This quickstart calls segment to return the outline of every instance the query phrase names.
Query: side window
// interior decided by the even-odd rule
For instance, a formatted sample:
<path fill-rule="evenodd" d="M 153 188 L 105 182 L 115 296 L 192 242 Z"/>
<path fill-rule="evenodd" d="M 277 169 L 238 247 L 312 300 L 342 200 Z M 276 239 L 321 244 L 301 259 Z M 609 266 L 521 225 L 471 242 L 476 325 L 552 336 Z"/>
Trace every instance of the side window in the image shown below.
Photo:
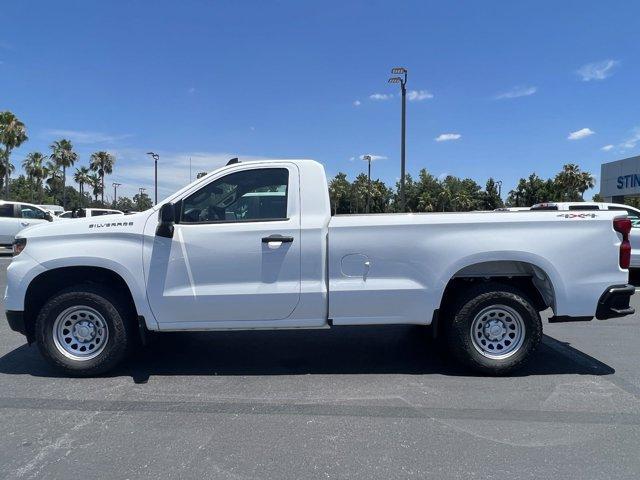
<path fill-rule="evenodd" d="M 116 212 L 111 211 L 107 210 L 93 210 L 92 213 L 91 217 L 95 216 L 112 215 L 116 213 Z"/>
<path fill-rule="evenodd" d="M 229 174 L 209 184 L 183 200 L 182 205 L 180 223 L 186 223 L 232 222 L 278 220 L 287 218 L 288 179 L 289 173 L 286 168 L 264 168 L 241 171 Z"/>
<path fill-rule="evenodd" d="M 598 205 L 570 205 L 568 210 L 599 210 L 599 209 Z"/>
<path fill-rule="evenodd" d="M 621 207 L 613 207 L 611 206 L 607 208 L 610 210 L 623 211 L 627 213 L 632 225 L 632 228 L 640 228 L 640 216 L 638 212 L 634 210 L 628 209 Z"/>
<path fill-rule="evenodd" d="M 65 212 L 61 214 L 58 216 L 61 218 L 72 218 L 72 212 Z"/>
<path fill-rule="evenodd" d="M 14 215 L 14 208 L 13 204 L 2 204 L 4 205 L 0 205 L 0 217 L 13 217 Z"/>
<path fill-rule="evenodd" d="M 29 219 L 40 219 L 45 220 L 45 212 L 33 206 L 25 205 L 20 205 L 21 217 Z"/>

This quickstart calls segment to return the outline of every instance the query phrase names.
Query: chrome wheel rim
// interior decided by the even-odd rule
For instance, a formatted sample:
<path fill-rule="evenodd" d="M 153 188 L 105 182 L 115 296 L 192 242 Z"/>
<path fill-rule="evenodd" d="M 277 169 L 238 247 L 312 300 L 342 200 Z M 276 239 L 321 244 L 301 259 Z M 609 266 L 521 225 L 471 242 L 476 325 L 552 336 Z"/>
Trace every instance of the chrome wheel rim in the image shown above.
<path fill-rule="evenodd" d="M 105 349 L 108 339 L 108 326 L 103 316 L 93 308 L 86 306 L 73 306 L 60 313 L 53 324 L 53 338 L 56 348 L 66 357 L 74 360 L 83 361 L 89 360 L 99 355 Z"/>
<path fill-rule="evenodd" d="M 523 343 L 525 335 L 525 326 L 521 315 L 514 309 L 505 305 L 492 305 L 480 311 L 475 317 L 471 325 L 471 337 L 473 345 L 479 353 L 486 357 L 499 360 L 512 356 L 519 350 Z"/>

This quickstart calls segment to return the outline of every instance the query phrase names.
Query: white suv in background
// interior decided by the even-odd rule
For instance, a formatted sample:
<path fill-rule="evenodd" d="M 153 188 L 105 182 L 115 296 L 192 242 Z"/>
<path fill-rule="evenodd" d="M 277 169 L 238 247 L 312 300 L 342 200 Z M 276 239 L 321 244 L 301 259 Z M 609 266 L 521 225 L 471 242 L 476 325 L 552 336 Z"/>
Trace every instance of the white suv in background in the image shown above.
<path fill-rule="evenodd" d="M 632 248 L 630 268 L 635 269 L 640 268 L 640 209 L 622 204 L 598 202 L 549 202 L 537 204 L 531 207 L 531 211 L 547 211 L 551 210 L 566 211 L 585 211 L 604 210 L 625 211 L 631 221 L 632 227 L 630 234 L 630 240 Z"/>
<path fill-rule="evenodd" d="M 16 234 L 29 226 L 52 221 L 54 216 L 48 211 L 35 205 L 26 203 L 5 201 L 0 200 L 0 246 L 10 247 L 14 242 Z"/>

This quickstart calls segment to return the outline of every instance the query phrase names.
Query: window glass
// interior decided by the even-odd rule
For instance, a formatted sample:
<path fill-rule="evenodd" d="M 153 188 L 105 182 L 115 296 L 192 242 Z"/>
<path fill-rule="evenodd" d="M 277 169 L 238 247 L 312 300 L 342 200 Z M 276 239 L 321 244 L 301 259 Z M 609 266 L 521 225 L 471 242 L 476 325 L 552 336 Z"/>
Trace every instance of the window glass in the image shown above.
<path fill-rule="evenodd" d="M 634 210 L 624 208 L 624 207 L 609 206 L 608 209 L 611 210 L 619 211 L 623 211 L 627 213 L 632 225 L 632 228 L 640 228 L 640 216 L 638 212 Z"/>
<path fill-rule="evenodd" d="M 119 212 L 117 212 L 108 210 L 93 210 L 91 216 L 95 216 L 112 215 L 113 215 Z"/>
<path fill-rule="evenodd" d="M 599 210 L 599 209 L 598 205 L 570 205 L 568 210 L 591 210 L 589 211 L 595 210 Z"/>
<path fill-rule="evenodd" d="M 66 212 L 59 215 L 60 218 L 72 218 L 72 213 L 74 212 Z"/>
<path fill-rule="evenodd" d="M 13 204 L 2 204 L 4 205 L 0 205 L 0 217 L 13 217 L 14 215 L 14 208 Z"/>
<path fill-rule="evenodd" d="M 529 210 L 541 211 L 558 210 L 558 207 L 555 205 L 549 205 L 543 204 L 543 205 L 531 207 L 531 209 Z"/>
<path fill-rule="evenodd" d="M 45 219 L 45 212 L 34 206 L 24 205 L 20 205 L 21 217 L 29 219 Z"/>
<path fill-rule="evenodd" d="M 284 168 L 266 168 L 241 171 L 227 175 L 207 185 L 190 196 L 182 202 L 181 223 L 224 222 L 233 222 L 287 219 L 288 170 Z"/>

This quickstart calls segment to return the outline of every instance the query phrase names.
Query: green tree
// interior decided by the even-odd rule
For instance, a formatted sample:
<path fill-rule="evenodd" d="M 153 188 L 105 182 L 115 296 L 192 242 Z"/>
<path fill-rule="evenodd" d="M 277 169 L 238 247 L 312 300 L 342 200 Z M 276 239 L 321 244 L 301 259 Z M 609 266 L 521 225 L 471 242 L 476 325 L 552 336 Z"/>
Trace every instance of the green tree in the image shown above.
<path fill-rule="evenodd" d="M 593 195 L 592 200 L 594 202 L 604 202 L 604 198 L 598 193 L 597 193 Z"/>
<path fill-rule="evenodd" d="M 136 204 L 130 198 L 125 196 L 120 196 L 114 204 L 114 208 L 123 212 L 128 212 L 132 211 L 136 209 Z"/>
<path fill-rule="evenodd" d="M 98 174 L 90 174 L 88 178 L 88 184 L 92 187 L 92 191 L 96 204 L 98 201 L 98 195 L 103 194 L 103 187 L 102 189 L 103 181 Z"/>
<path fill-rule="evenodd" d="M 84 198 L 85 193 L 84 188 L 85 185 L 89 184 L 90 180 L 89 175 L 90 177 L 90 171 L 88 167 L 81 167 L 76 169 L 76 171 L 74 174 L 74 180 L 79 186 L 80 198 Z M 82 209 L 82 204 L 81 207 Z"/>
<path fill-rule="evenodd" d="M 554 181 L 558 201 L 583 201 L 583 196 L 585 191 L 595 186 L 595 178 L 588 172 L 583 172 L 577 164 L 565 164 L 560 172 L 555 176 Z"/>
<path fill-rule="evenodd" d="M 330 201 L 334 214 L 339 214 L 349 213 L 349 198 L 351 189 L 351 185 L 347 178 L 346 174 L 340 171 L 329 183 L 329 193 Z"/>
<path fill-rule="evenodd" d="M 18 147 L 28 139 L 25 126 L 11 111 L 4 111 L 0 113 L 0 143 L 4 148 L 2 158 L 4 165 L 4 177 L 5 197 L 9 199 L 9 176 L 13 169 L 10 160 L 10 154 L 13 149 Z"/>
<path fill-rule="evenodd" d="M 133 201 L 138 211 L 143 211 L 148 209 L 152 207 L 152 202 L 150 197 L 144 192 L 136 194 L 133 198 Z"/>
<path fill-rule="evenodd" d="M 481 208 L 484 210 L 492 210 L 503 207 L 504 203 L 500 197 L 497 185 L 493 178 L 489 178 L 486 183 L 485 189 L 482 193 L 482 204 Z"/>
<path fill-rule="evenodd" d="M 97 172 L 101 179 L 101 199 L 104 204 L 104 178 L 106 174 L 110 174 L 113 172 L 113 168 L 115 161 L 114 156 L 105 151 L 100 151 L 92 154 L 90 160 L 90 169 L 95 172 Z"/>
<path fill-rule="evenodd" d="M 37 187 L 39 202 L 42 203 L 44 195 L 43 187 L 44 179 L 47 173 L 45 163 L 46 158 L 41 152 L 30 152 L 22 163 L 23 168 L 28 177 L 36 183 Z"/>
<path fill-rule="evenodd" d="M 521 207 L 529 207 L 537 203 L 552 201 L 556 200 L 556 186 L 554 181 L 550 179 L 545 181 L 539 177 L 533 172 L 527 179 L 521 178 L 518 183 L 515 189 L 510 191 L 507 200 L 508 206 Z"/>
<path fill-rule="evenodd" d="M 50 157 L 53 162 L 57 165 L 57 167 L 62 169 L 62 207 L 66 209 L 66 168 L 73 166 L 77 159 L 77 153 L 73 151 L 73 145 L 68 139 L 62 139 L 54 142 L 50 147 L 52 150 Z"/>

